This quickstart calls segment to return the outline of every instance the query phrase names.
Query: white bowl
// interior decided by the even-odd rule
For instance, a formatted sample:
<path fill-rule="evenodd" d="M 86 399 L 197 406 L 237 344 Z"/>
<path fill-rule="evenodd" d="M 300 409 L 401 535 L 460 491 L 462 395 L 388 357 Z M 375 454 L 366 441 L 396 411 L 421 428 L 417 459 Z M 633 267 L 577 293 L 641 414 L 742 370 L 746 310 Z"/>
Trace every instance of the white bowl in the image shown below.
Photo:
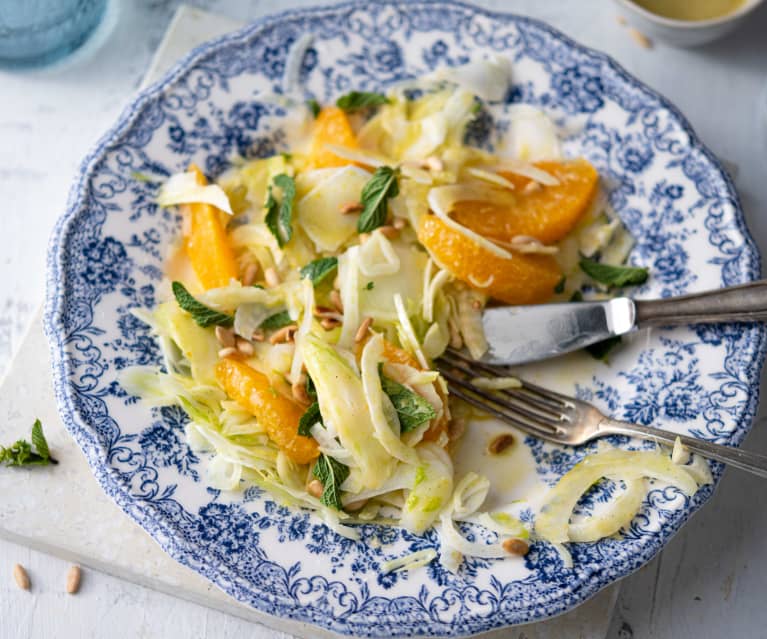
<path fill-rule="evenodd" d="M 631 0 L 613 0 L 623 10 L 627 21 L 647 36 L 661 40 L 673 46 L 684 47 L 691 47 L 701 45 L 720 38 L 732 31 L 742 23 L 747 15 L 757 7 L 762 4 L 764 0 L 747 0 L 741 8 L 734 12 L 714 19 L 695 21 L 677 20 L 664 17 L 648 11 Z"/>

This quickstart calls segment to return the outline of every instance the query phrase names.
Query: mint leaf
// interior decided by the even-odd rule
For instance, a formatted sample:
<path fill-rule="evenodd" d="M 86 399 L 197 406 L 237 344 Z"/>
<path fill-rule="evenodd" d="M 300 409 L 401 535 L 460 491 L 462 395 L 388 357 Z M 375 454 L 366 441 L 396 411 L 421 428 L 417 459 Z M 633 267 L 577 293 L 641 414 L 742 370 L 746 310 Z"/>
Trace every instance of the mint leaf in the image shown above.
<path fill-rule="evenodd" d="M 361 193 L 361 202 L 363 209 L 358 220 L 358 229 L 359 233 L 370 232 L 385 224 L 388 211 L 387 199 L 395 197 L 400 193 L 397 180 L 400 171 L 387 166 L 382 166 L 377 168 L 373 176 L 364 186 Z"/>
<path fill-rule="evenodd" d="M 582 302 L 584 298 L 582 292 L 579 290 L 575 290 L 577 291 L 574 291 L 570 298 L 569 302 Z"/>
<path fill-rule="evenodd" d="M 267 197 L 265 223 L 276 239 L 280 248 L 289 242 L 293 235 L 292 222 L 293 205 L 296 192 L 295 182 L 292 177 L 285 174 L 279 174 L 273 178 L 272 183 L 269 187 Z M 272 192 L 274 185 L 282 190 L 282 198 L 279 205 Z"/>
<path fill-rule="evenodd" d="M 558 283 L 555 285 L 554 289 L 554 293 L 556 294 L 560 294 L 564 292 L 566 281 L 566 277 L 562 276 Z"/>
<path fill-rule="evenodd" d="M 175 281 L 172 284 L 172 290 L 177 302 L 182 309 L 189 313 L 197 324 L 204 328 L 214 325 L 229 326 L 233 324 L 234 318 L 227 314 L 212 309 L 195 299 L 188 291 L 181 282 Z"/>
<path fill-rule="evenodd" d="M 321 453 L 314 467 L 313 474 L 323 485 L 324 489 L 320 499 L 321 503 L 338 510 L 342 510 L 341 493 L 340 486 L 350 474 L 349 467 L 329 456 Z"/>
<path fill-rule="evenodd" d="M 649 275 L 648 269 L 644 268 L 625 266 L 616 266 L 607 264 L 603 264 L 587 258 L 582 258 L 579 263 L 581 270 L 595 280 L 610 287 L 616 287 L 618 288 L 630 285 L 639 285 L 644 283 L 647 279 Z"/>
<path fill-rule="evenodd" d="M 432 405 L 425 399 L 405 386 L 389 378 L 379 371 L 383 391 L 388 396 L 397 412 L 400 423 L 401 432 L 405 433 L 413 430 L 422 424 L 436 417 L 436 412 Z"/>
<path fill-rule="evenodd" d="M 338 98 L 335 105 L 347 112 L 378 106 L 389 103 L 388 97 L 380 93 L 352 91 Z"/>
<path fill-rule="evenodd" d="M 283 311 L 267 317 L 260 325 L 259 328 L 266 330 L 277 330 L 293 323 L 288 311 Z"/>
<path fill-rule="evenodd" d="M 301 436 L 311 437 L 311 428 L 317 423 L 322 424 L 322 417 L 320 411 L 318 402 L 315 402 L 310 405 L 300 419 L 297 432 Z"/>
<path fill-rule="evenodd" d="M 32 428 L 32 444 L 23 439 L 17 441 L 9 447 L 4 447 L 0 446 L 0 464 L 4 464 L 8 466 L 19 466 L 42 465 L 57 464 L 58 462 L 51 457 L 47 442 L 44 436 L 41 421 L 37 419 Z"/>
<path fill-rule="evenodd" d="M 594 359 L 606 361 L 609 353 L 622 342 L 621 336 L 614 336 L 585 347 L 584 348 Z"/>
<path fill-rule="evenodd" d="M 312 261 L 300 269 L 300 274 L 301 278 L 306 278 L 311 279 L 313 285 L 316 286 L 322 282 L 327 276 L 337 268 L 338 260 L 336 257 L 323 257 Z"/>
<path fill-rule="evenodd" d="M 321 107 L 317 100 L 313 99 L 309 99 L 306 104 L 312 113 L 315 119 L 317 118 L 321 110 Z"/>
<path fill-rule="evenodd" d="M 307 373 L 306 380 L 306 384 L 305 386 L 308 397 L 315 400 L 317 399 L 317 395 L 316 388 L 313 381 L 311 377 Z"/>
<path fill-rule="evenodd" d="M 375 285 L 374 281 L 368 281 L 365 287 L 366 290 L 373 290 L 375 286 Z"/>

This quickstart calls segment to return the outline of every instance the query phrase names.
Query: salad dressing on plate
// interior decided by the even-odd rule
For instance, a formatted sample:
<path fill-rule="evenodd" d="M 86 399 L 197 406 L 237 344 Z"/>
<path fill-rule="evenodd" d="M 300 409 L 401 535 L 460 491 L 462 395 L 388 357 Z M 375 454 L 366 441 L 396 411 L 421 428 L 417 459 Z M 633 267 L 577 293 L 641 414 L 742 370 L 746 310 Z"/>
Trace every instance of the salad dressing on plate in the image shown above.
<path fill-rule="evenodd" d="M 633 0 L 636 4 L 649 11 L 663 17 L 676 20 L 691 21 L 698 21 L 714 19 L 734 13 L 745 4 L 745 0 Z"/>

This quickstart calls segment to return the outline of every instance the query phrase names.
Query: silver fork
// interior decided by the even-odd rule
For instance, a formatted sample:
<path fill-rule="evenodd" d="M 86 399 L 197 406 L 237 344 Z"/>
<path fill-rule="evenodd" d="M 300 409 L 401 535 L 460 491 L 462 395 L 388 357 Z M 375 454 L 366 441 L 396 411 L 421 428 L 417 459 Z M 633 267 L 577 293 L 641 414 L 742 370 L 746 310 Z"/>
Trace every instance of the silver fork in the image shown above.
<path fill-rule="evenodd" d="M 626 435 L 659 442 L 673 447 L 677 437 L 688 450 L 752 473 L 767 478 L 767 456 L 756 454 L 655 428 L 611 419 L 587 402 L 552 391 L 522 380 L 520 388 L 493 391 L 477 387 L 471 380 L 476 377 L 494 377 L 505 376 L 504 369 L 472 360 L 456 350 L 449 348 L 437 361 L 438 370 L 447 381 L 451 394 L 513 426 L 533 436 L 560 444 L 577 445 L 608 435 Z"/>

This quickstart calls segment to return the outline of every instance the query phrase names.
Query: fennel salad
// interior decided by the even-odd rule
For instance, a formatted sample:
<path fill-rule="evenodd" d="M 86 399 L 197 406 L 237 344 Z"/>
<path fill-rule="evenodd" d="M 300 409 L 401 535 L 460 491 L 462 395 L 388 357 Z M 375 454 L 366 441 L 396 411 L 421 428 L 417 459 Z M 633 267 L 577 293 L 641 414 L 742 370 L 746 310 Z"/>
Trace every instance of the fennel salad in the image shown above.
<path fill-rule="evenodd" d="M 453 398 L 433 362 L 447 347 L 464 348 L 476 359 L 488 348 L 481 321 L 486 304 L 526 304 L 609 295 L 612 288 L 644 281 L 646 271 L 623 266 L 633 242 L 600 189 L 598 171 L 584 158 L 564 158 L 558 127 L 542 110 L 522 104 L 507 105 L 512 70 L 503 58 L 490 58 L 435 72 L 382 93 L 351 91 L 330 104 L 281 98 L 300 132 L 285 153 L 261 159 L 233 159 L 232 166 L 211 183 L 195 164 L 164 181 L 157 196 L 160 206 L 177 207 L 182 221 L 179 237 L 169 251 L 166 298 L 156 308 L 133 311 L 157 335 L 164 359 L 162 368 L 132 368 L 120 380 L 128 391 L 155 406 L 180 405 L 190 417 L 185 431 L 189 447 L 207 455 L 207 483 L 220 490 L 239 490 L 252 483 L 264 488 L 283 504 L 315 511 L 337 534 L 356 539 L 355 523 L 371 522 L 401 526 L 417 534 L 435 526 L 441 547 L 390 561 L 385 570 L 413 569 L 436 559 L 455 572 L 465 555 L 499 559 L 525 555 L 531 538 L 552 542 L 567 560 L 566 543 L 595 541 L 619 532 L 637 513 L 647 492 L 647 478 L 673 484 L 689 495 L 711 480 L 707 465 L 697 458 L 690 464 L 683 450 L 626 451 L 603 446 L 580 462 L 547 492 L 532 522 L 518 519 L 514 506 L 484 511 L 490 480 L 473 471 L 456 477 L 452 455 L 471 410 Z M 580 496 L 603 477 L 619 481 L 624 488 L 598 515 L 571 518 Z M 492 144 L 475 144 L 477 126 L 491 122 L 496 109 L 504 109 L 511 125 L 488 131 Z M 496 536 L 493 543 L 472 541 L 461 531 L 461 521 L 484 527 Z M 496 388 L 518 383 L 508 378 L 484 382 Z"/>

